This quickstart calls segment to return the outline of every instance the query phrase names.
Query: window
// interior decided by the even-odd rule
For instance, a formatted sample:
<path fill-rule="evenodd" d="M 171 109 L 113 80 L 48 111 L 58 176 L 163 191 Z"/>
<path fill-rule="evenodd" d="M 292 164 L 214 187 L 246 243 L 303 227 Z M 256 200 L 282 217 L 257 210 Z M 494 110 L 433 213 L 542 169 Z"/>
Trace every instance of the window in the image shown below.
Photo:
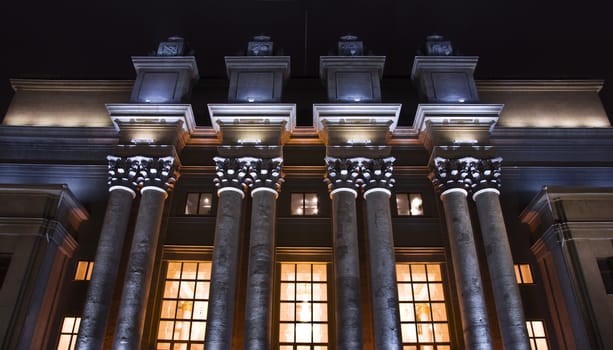
<path fill-rule="evenodd" d="M 212 215 L 212 193 L 188 193 L 185 208 L 185 215 Z"/>
<path fill-rule="evenodd" d="M 11 255 L 9 254 L 0 254 L 0 289 L 2 288 L 11 260 Z"/>
<path fill-rule="evenodd" d="M 450 336 L 441 269 L 441 265 L 437 263 L 409 263 L 401 262 L 396 265 L 400 310 L 401 332 L 403 343 L 403 350 L 416 350 L 420 349 L 445 350 L 451 350 Z"/>
<path fill-rule="evenodd" d="M 74 280 L 81 280 L 79 281 L 91 280 L 92 271 L 93 271 L 94 262 L 92 261 L 77 261 L 77 266 L 74 277 Z"/>
<path fill-rule="evenodd" d="M 533 278 L 531 271 L 530 265 L 528 264 L 515 264 L 514 266 L 517 284 L 532 284 L 534 283 Z"/>
<path fill-rule="evenodd" d="M 187 261 L 169 260 L 166 265 L 166 274 L 164 284 L 156 350 L 203 350 L 207 315 L 210 284 L 211 261 Z"/>
<path fill-rule="evenodd" d="M 278 328 L 278 350 L 323 350 L 328 349 L 329 338 L 329 326 L 330 316 L 328 278 L 330 265 L 325 262 L 307 263 L 299 262 L 281 262 L 279 266 L 279 277 Z"/>
<path fill-rule="evenodd" d="M 598 259 L 597 261 L 600 272 L 607 294 L 613 294 L 613 257 L 607 257 L 609 258 Z"/>
<path fill-rule="evenodd" d="M 423 204 L 422 195 L 418 193 L 397 193 L 396 198 L 397 214 L 401 216 L 424 216 L 423 208 Z"/>
<path fill-rule="evenodd" d="M 543 321 L 527 321 L 526 323 L 528 331 L 529 338 L 532 350 L 548 350 L 547 341 Z"/>
<path fill-rule="evenodd" d="M 57 348 L 57 350 L 72 350 L 75 348 L 81 317 L 64 317 L 60 333 L 60 336 Z"/>
<path fill-rule="evenodd" d="M 316 193 L 291 193 L 291 214 L 294 215 L 303 216 L 318 215 L 318 197 Z"/>

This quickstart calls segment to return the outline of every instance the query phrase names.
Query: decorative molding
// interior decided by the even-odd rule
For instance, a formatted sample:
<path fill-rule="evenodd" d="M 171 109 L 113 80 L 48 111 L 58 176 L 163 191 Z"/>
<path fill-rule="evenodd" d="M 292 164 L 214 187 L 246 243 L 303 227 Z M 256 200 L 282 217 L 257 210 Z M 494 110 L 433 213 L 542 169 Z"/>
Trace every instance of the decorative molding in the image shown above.
<path fill-rule="evenodd" d="M 134 177 L 134 182 L 141 188 L 153 186 L 153 187 L 157 187 L 165 191 L 170 191 L 174 188 L 174 184 L 177 179 L 179 174 L 176 168 L 175 159 L 174 157 L 158 157 L 154 158 L 141 156 L 134 156 L 132 157 L 127 157 L 126 162 L 129 167 L 129 176 Z"/>
<path fill-rule="evenodd" d="M 137 74 L 144 70 L 187 70 L 191 72 L 191 79 L 195 80 L 199 80 L 199 73 L 195 57 L 191 56 L 133 56 L 132 61 Z"/>
<path fill-rule="evenodd" d="M 472 182 L 470 175 L 470 170 L 474 163 L 478 161 L 478 159 L 471 157 L 465 157 L 457 159 L 452 159 L 440 157 L 436 157 L 434 160 L 433 169 L 429 176 L 437 192 L 442 193 L 454 189 L 461 189 L 467 191 L 469 190 Z"/>
<path fill-rule="evenodd" d="M 134 82 L 133 80 L 64 80 L 28 79 L 10 79 L 10 84 L 15 92 L 22 91 L 46 91 L 69 92 L 131 92 Z"/>
<path fill-rule="evenodd" d="M 216 176 L 214 180 L 216 187 L 220 190 L 226 188 L 233 188 L 239 190 L 244 194 L 245 189 L 247 188 L 247 177 L 249 170 L 249 161 L 245 159 L 230 157 L 213 157 L 216 164 Z"/>
<path fill-rule="evenodd" d="M 320 77 L 322 80 L 326 80 L 328 70 L 336 68 L 338 69 L 351 71 L 376 69 L 376 70 L 380 80 L 382 78 L 386 56 L 320 56 Z"/>
<path fill-rule="evenodd" d="M 208 104 L 208 108 L 212 126 L 216 132 L 220 132 L 220 123 L 240 125 L 240 124 L 255 125 L 260 124 L 265 125 L 285 123 L 285 127 L 286 131 L 290 132 L 296 127 L 296 104 L 266 103 L 235 103 L 233 104 Z"/>
<path fill-rule="evenodd" d="M 524 92 L 595 92 L 600 92 L 604 84 L 604 80 L 592 79 L 581 80 L 577 79 L 574 80 L 481 80 L 475 81 L 479 92 L 493 91 L 498 92 L 511 92 L 515 91 Z"/>
<path fill-rule="evenodd" d="M 363 160 L 360 164 L 361 177 L 363 182 L 362 187 L 364 191 L 368 191 L 377 188 L 389 190 L 394 186 L 395 180 L 392 176 L 393 169 L 394 157 L 386 157 L 388 158 L 367 159 Z"/>
<path fill-rule="evenodd" d="M 428 123 L 435 123 L 453 126 L 460 126 L 483 125 L 490 126 L 492 129 L 497 122 L 504 106 L 503 104 L 419 104 L 417 108 L 414 120 L 413 129 L 420 131 L 426 130 Z"/>
<path fill-rule="evenodd" d="M 396 128 L 401 108 L 401 104 L 388 104 L 372 103 L 352 104 L 345 103 L 341 104 L 313 104 L 313 124 L 318 132 L 324 129 L 325 123 L 334 124 L 345 124 L 349 126 L 353 124 L 357 126 L 366 124 L 377 125 L 389 125 L 389 131 L 393 132 Z"/>
<path fill-rule="evenodd" d="M 249 177 L 249 181 L 248 183 L 249 187 L 252 191 L 260 188 L 268 188 L 280 193 L 282 183 L 284 182 L 282 170 L 282 165 L 283 159 L 279 157 L 276 158 L 266 158 L 262 159 L 255 158 L 250 160 L 248 165 Z"/>
<path fill-rule="evenodd" d="M 144 122 L 147 123 L 174 123 L 181 122 L 183 129 L 191 134 L 194 130 L 196 125 L 191 104 L 141 104 L 133 103 L 131 104 L 106 104 L 107 111 L 117 131 L 121 130 L 117 122 L 132 123 Z"/>
<path fill-rule="evenodd" d="M 328 190 L 331 192 L 342 188 L 356 191 L 361 186 L 360 169 L 363 158 L 340 158 L 326 157 L 325 159 L 327 167 L 324 181 L 328 186 Z"/>
<path fill-rule="evenodd" d="M 230 77 L 230 72 L 233 70 L 258 71 L 270 71 L 277 70 L 283 72 L 283 79 L 288 79 L 290 74 L 290 56 L 225 56 L 225 62 L 227 75 Z"/>
<path fill-rule="evenodd" d="M 482 190 L 489 189 L 499 190 L 501 186 L 501 169 L 502 157 L 495 157 L 497 158 L 484 159 L 480 159 L 475 162 L 470 164 L 469 176 L 470 176 L 472 182 L 470 186 L 473 193 L 475 194 Z"/>
<path fill-rule="evenodd" d="M 416 56 L 412 68 L 410 76 L 412 81 L 413 80 L 418 77 L 423 70 L 428 70 L 447 71 L 451 70 L 455 71 L 460 70 L 467 70 L 473 73 L 479 60 L 479 56 Z"/>
<path fill-rule="evenodd" d="M 139 174 L 139 162 L 127 160 L 127 158 L 109 155 L 107 156 L 108 164 L 108 183 L 109 187 L 120 186 L 129 188 L 135 191 L 138 187 L 138 183 L 137 179 Z"/>

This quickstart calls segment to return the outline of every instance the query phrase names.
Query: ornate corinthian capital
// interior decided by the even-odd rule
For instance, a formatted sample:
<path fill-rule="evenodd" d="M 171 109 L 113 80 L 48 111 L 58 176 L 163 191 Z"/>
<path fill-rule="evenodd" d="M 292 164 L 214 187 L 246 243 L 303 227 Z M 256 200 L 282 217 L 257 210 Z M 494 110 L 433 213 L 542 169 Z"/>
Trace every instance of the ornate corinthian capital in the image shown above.
<path fill-rule="evenodd" d="M 147 187 L 152 186 L 160 188 L 167 191 L 171 191 L 178 177 L 178 173 L 175 162 L 175 158 L 170 156 L 166 157 L 155 157 L 155 158 L 139 156 L 129 157 L 128 159 L 134 166 L 138 166 L 137 182 L 140 187 Z"/>
<path fill-rule="evenodd" d="M 216 176 L 214 180 L 215 185 L 220 189 L 225 188 L 234 188 L 243 191 L 246 189 L 250 162 L 247 158 L 239 158 L 213 157 L 216 164 Z"/>
<path fill-rule="evenodd" d="M 478 159 L 470 157 L 451 159 L 440 157 L 436 157 L 434 160 L 434 165 L 431 173 L 430 178 L 436 190 L 440 193 L 442 193 L 450 189 L 463 189 L 467 191 L 471 188 L 472 183 L 472 179 L 470 175 L 470 171 L 478 161 Z"/>
<path fill-rule="evenodd" d="M 282 183 L 284 182 L 282 171 L 282 165 L 283 159 L 279 157 L 275 158 L 250 158 L 248 163 L 249 179 L 249 186 L 252 190 L 263 187 L 272 189 L 276 191 L 280 191 Z"/>
<path fill-rule="evenodd" d="M 395 180 L 392 176 L 393 169 L 394 157 L 386 157 L 388 158 L 366 159 L 362 160 L 360 169 L 361 171 L 361 177 L 363 182 L 362 186 L 365 191 L 375 188 L 390 189 L 394 186 Z"/>
<path fill-rule="evenodd" d="M 479 160 L 473 163 L 470 168 L 471 188 L 474 194 L 486 188 L 495 189 L 499 189 L 501 185 L 500 176 L 501 178 L 501 169 L 502 157 L 495 157 L 497 158 L 483 159 Z"/>
<path fill-rule="evenodd" d="M 346 188 L 356 190 L 360 187 L 362 180 L 360 177 L 360 165 L 362 161 L 362 158 L 342 158 L 326 157 L 325 159 L 327 166 L 324 182 L 328 185 L 329 192 L 341 188 Z"/>
<path fill-rule="evenodd" d="M 122 157 L 108 155 L 107 157 L 108 163 L 108 183 L 110 187 L 117 186 L 122 186 L 134 190 L 139 186 L 137 181 L 139 170 L 139 162 L 134 162 Z"/>

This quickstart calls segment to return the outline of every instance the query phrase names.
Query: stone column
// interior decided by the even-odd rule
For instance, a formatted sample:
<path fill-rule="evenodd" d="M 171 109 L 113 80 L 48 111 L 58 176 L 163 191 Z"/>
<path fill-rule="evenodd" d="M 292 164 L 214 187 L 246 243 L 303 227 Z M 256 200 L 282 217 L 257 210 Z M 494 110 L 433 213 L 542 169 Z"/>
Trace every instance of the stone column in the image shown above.
<path fill-rule="evenodd" d="M 457 288 L 465 345 L 466 349 L 477 350 L 492 350 L 492 341 L 489 329 L 489 322 L 476 249 L 467 201 L 467 187 L 471 180 L 467 178 L 470 163 L 474 162 L 475 158 L 448 159 L 437 157 L 434 160 L 434 170 L 431 177 L 436 190 L 441 193 L 440 197 L 443 203 L 450 244 L 454 272 Z"/>
<path fill-rule="evenodd" d="M 103 345 L 109 309 L 112 302 L 112 296 L 115 285 L 125 237 L 133 200 L 136 195 L 135 190 L 137 185 L 136 180 L 139 170 L 139 162 L 133 162 L 128 159 L 108 155 L 109 169 L 109 197 L 106 211 L 100 234 L 92 275 L 89 284 L 75 349 L 84 350 L 100 350 Z"/>
<path fill-rule="evenodd" d="M 472 197 L 476 204 L 490 275 L 500 330 L 505 349 L 526 350 L 530 348 L 521 297 L 514 271 L 513 260 L 499 199 L 500 171 L 502 158 L 494 158 L 476 161 L 471 168 L 471 176 L 473 191 Z"/>
<path fill-rule="evenodd" d="M 219 197 L 216 222 L 213 257 L 205 339 L 205 349 L 210 350 L 225 350 L 230 349 L 231 345 L 237 280 L 239 243 L 241 220 L 241 213 L 243 202 L 246 176 L 248 172 L 247 161 L 235 158 L 229 158 L 215 157 L 216 167 L 216 175 L 215 182 L 218 189 L 217 193 Z"/>
<path fill-rule="evenodd" d="M 396 276 L 395 256 L 391 215 L 389 201 L 391 194 L 390 189 L 395 181 L 392 176 L 394 157 L 364 161 L 362 168 L 362 176 L 367 215 L 368 241 L 371 283 L 372 306 L 374 322 L 375 349 L 382 350 L 402 349 L 398 295 Z"/>
<path fill-rule="evenodd" d="M 146 311 L 146 306 L 149 295 L 153 267 L 158 246 L 158 241 L 164 206 L 164 202 L 168 195 L 167 191 L 171 190 L 176 179 L 174 157 L 151 158 L 141 157 L 134 157 L 130 159 L 140 162 L 140 170 L 137 180 L 141 186 L 141 197 L 122 293 L 116 330 L 114 338 L 113 349 L 131 350 L 140 349 Z"/>
<path fill-rule="evenodd" d="M 271 331 L 273 277 L 274 270 L 276 201 L 283 180 L 281 170 L 282 158 L 273 159 L 258 159 L 251 162 L 249 169 L 252 204 L 248 275 L 246 295 L 244 341 L 244 349 L 248 350 L 259 349 L 271 349 L 270 337 Z"/>
<path fill-rule="evenodd" d="M 357 233 L 356 205 L 357 189 L 359 185 L 359 159 L 348 159 L 326 158 L 327 167 L 326 180 L 333 206 L 332 218 L 333 222 L 333 244 L 334 256 L 336 335 L 336 349 L 363 349 L 362 320 L 360 297 L 359 255 Z"/>

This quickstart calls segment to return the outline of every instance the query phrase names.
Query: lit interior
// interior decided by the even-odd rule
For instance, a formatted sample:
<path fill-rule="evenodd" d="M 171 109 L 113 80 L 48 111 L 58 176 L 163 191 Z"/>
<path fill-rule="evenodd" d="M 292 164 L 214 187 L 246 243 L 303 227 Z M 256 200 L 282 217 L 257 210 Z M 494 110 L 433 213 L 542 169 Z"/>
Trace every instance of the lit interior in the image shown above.
<path fill-rule="evenodd" d="M 304 216 L 317 215 L 318 213 L 318 198 L 316 193 L 291 193 L 291 211 L 292 215 Z"/>
<path fill-rule="evenodd" d="M 548 346 L 543 321 L 527 321 L 526 323 L 531 346 L 531 350 L 549 350 Z"/>
<path fill-rule="evenodd" d="M 75 349 L 76 342 L 81 319 L 80 317 L 64 317 L 60 333 L 60 336 L 57 348 L 57 350 L 71 350 Z"/>
<path fill-rule="evenodd" d="M 423 208 L 423 202 L 421 194 L 415 193 L 408 194 L 406 193 L 397 193 L 396 196 L 397 214 L 403 216 L 419 216 L 424 215 Z"/>
<path fill-rule="evenodd" d="M 516 264 L 514 265 L 516 280 L 518 284 L 530 284 L 534 283 L 532 274 L 531 269 L 529 264 Z"/>
<path fill-rule="evenodd" d="M 185 215 L 212 215 L 212 193 L 188 193 L 185 208 Z"/>
<path fill-rule="evenodd" d="M 440 264 L 426 264 L 398 263 L 396 266 L 400 309 L 401 331 L 403 342 L 403 350 L 451 350 L 449 329 Z"/>
<path fill-rule="evenodd" d="M 77 266 L 74 277 L 74 280 L 90 280 L 92 274 L 94 263 L 93 261 L 77 261 Z"/>
<path fill-rule="evenodd" d="M 279 326 L 278 340 L 280 350 L 321 350 L 328 349 L 328 299 L 327 276 L 327 263 L 281 263 L 280 283 Z"/>
<path fill-rule="evenodd" d="M 169 261 L 168 264 L 160 314 L 156 350 L 204 350 L 204 342 L 210 285 L 211 262 L 205 261 L 191 261 L 187 262 L 175 261 Z"/>

